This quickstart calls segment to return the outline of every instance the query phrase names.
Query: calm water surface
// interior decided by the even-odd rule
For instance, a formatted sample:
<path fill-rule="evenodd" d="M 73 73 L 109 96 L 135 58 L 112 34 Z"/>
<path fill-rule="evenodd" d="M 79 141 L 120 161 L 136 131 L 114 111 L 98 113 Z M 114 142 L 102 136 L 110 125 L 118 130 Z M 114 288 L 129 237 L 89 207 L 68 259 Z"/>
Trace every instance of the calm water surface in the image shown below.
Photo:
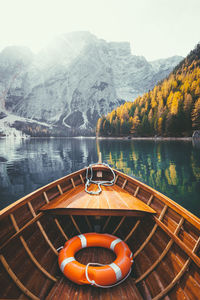
<path fill-rule="evenodd" d="M 101 140 L 97 142 L 95 139 L 41 139 L 19 140 L 0 139 L 0 209 L 38 188 L 52 181 L 97 161 L 99 151 L 102 151 L 102 160 L 125 173 L 140 180 L 166 195 L 198 216 L 200 216 L 200 144 L 195 144 L 191 142 L 175 141 L 142 141 L 120 140 Z"/>

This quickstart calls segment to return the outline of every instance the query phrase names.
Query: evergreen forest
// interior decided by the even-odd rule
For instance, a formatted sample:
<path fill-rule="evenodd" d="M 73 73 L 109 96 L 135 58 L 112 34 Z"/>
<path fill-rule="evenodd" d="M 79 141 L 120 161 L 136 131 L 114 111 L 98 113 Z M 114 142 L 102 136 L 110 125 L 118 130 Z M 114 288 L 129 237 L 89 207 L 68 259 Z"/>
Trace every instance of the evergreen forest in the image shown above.
<path fill-rule="evenodd" d="M 155 136 L 168 137 L 186 137 L 191 136 L 194 130 L 200 130 L 200 43 L 190 53 L 173 71 L 166 79 L 159 83 L 150 91 L 139 97 L 133 102 L 127 102 L 114 110 L 105 116 L 103 116 L 98 120 L 96 128 L 97 136 L 130 136 L 151 137 Z"/>

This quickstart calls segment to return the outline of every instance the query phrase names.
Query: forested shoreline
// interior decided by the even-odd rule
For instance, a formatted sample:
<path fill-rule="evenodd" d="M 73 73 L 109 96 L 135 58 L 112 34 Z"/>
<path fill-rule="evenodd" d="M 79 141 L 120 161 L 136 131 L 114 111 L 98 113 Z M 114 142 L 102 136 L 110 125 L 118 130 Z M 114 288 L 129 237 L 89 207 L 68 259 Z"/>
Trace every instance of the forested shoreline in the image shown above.
<path fill-rule="evenodd" d="M 200 44 L 198 44 L 194 50 L 181 62 L 167 78 L 154 87 L 154 89 L 137 98 L 134 102 L 127 102 L 111 112 L 107 116 L 103 116 L 98 120 L 96 128 L 97 136 L 121 136 L 144 137 L 152 137 L 156 136 L 165 137 L 188 137 L 192 136 L 193 130 L 200 130 Z"/>

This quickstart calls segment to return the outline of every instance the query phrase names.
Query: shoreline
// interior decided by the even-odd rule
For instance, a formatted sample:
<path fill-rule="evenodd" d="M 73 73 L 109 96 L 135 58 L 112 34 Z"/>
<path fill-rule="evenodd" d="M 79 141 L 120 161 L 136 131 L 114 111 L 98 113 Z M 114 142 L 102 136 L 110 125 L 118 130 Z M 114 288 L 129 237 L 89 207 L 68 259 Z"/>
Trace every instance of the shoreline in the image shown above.
<path fill-rule="evenodd" d="M 130 137 L 132 138 L 124 137 L 98 137 L 95 139 L 104 140 L 131 140 L 129 141 L 134 140 L 144 140 L 161 141 L 174 141 L 178 140 L 187 141 L 191 141 L 194 139 L 191 137 Z"/>
<path fill-rule="evenodd" d="M 191 137 L 105 137 L 87 136 L 82 136 L 64 137 L 41 137 L 12 137 L 6 136 L 8 137 L 0 137 L 0 139 L 17 140 L 36 139 L 87 139 L 106 140 L 124 140 L 128 141 L 135 140 L 142 140 L 161 141 L 174 141 L 178 140 L 183 141 L 191 141 L 195 140 L 200 141 L 200 139 L 195 139 Z"/>

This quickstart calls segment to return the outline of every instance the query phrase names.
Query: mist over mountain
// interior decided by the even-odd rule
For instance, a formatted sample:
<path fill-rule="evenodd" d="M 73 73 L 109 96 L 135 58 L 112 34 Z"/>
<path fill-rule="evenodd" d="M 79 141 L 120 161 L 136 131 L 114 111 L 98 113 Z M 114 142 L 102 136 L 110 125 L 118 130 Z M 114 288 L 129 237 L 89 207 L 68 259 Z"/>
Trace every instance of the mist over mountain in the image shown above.
<path fill-rule="evenodd" d="M 125 101 L 133 101 L 136 97 L 153 88 L 157 82 L 165 78 L 183 58 L 179 56 L 149 62 L 142 56 L 132 55 L 129 42 L 110 42 L 100 39 L 88 32 L 74 32 L 56 38 L 44 49 L 35 55 L 27 48 L 14 46 L 5 48 L 0 54 L 0 112 L 0 123 L 2 134 L 12 126 L 31 135 L 65 135 L 90 134 L 94 132 L 94 128 L 99 117 L 108 113 Z"/>

